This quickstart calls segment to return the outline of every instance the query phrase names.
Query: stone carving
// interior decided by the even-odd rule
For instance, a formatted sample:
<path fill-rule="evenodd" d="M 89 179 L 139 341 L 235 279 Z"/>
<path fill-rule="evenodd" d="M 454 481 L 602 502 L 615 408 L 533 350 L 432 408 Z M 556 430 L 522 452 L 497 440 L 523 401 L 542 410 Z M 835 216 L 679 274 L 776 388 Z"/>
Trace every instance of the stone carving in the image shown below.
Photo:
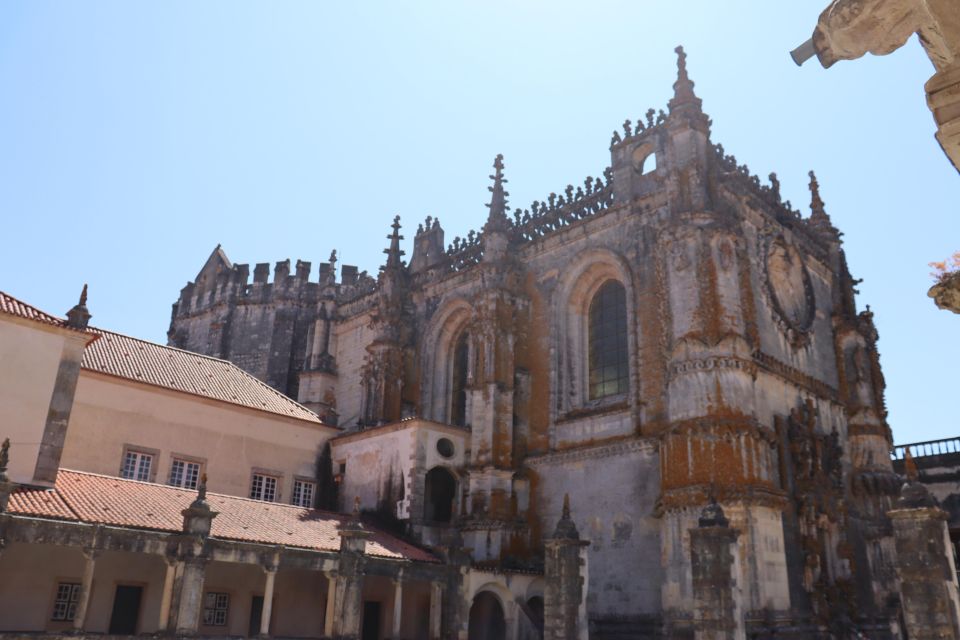
<path fill-rule="evenodd" d="M 782 236 L 777 236 L 767 243 L 765 262 L 765 270 L 768 290 L 777 323 L 795 347 L 806 344 L 807 333 L 812 324 L 815 310 L 815 300 L 811 280 L 799 251 Z"/>

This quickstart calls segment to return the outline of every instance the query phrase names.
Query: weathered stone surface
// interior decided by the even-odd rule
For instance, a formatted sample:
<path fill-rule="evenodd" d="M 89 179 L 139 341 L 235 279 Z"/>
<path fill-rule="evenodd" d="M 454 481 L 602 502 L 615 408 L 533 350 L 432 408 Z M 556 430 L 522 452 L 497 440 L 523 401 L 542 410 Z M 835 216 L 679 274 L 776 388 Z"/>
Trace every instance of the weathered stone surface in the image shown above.
<path fill-rule="evenodd" d="M 938 308 L 951 311 L 960 314 L 960 272 L 955 272 L 948 275 L 929 289 L 928 294 L 933 299 Z"/>

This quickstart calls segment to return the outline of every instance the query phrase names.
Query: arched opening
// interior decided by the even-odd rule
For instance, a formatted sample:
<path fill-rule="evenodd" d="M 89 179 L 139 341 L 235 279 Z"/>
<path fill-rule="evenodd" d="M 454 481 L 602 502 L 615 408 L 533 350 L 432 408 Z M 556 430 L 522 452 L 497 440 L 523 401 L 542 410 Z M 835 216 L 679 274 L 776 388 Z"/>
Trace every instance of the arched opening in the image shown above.
<path fill-rule="evenodd" d="M 504 611 L 498 599 L 490 591 L 482 591 L 475 596 L 470 609 L 468 635 L 469 640 L 501 640 L 506 637 L 506 625 Z"/>
<path fill-rule="evenodd" d="M 446 469 L 438 466 L 433 468 L 426 474 L 424 498 L 424 518 L 427 523 L 448 523 L 452 520 L 456 495 L 456 480 L 452 473 Z"/>
<path fill-rule="evenodd" d="M 588 373 L 589 399 L 594 400 L 626 394 L 629 380 L 628 346 L 625 290 L 623 285 L 615 280 L 607 280 L 597 291 L 592 298 L 589 309 L 588 338 Z"/>
<path fill-rule="evenodd" d="M 469 344 L 469 334 L 464 330 L 459 336 L 454 344 L 452 368 L 451 395 L 451 424 L 458 426 L 466 426 L 466 417 Z"/>
<path fill-rule="evenodd" d="M 656 170 L 657 166 L 656 161 L 656 154 L 651 152 L 642 162 L 640 171 L 641 175 L 645 175 L 652 172 Z"/>

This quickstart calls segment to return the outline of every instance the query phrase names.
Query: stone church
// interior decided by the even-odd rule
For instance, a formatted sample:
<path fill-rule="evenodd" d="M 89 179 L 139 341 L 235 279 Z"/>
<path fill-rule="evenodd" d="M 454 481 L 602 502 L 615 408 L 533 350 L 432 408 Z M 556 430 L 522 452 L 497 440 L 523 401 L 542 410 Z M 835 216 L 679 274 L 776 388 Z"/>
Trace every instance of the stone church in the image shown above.
<path fill-rule="evenodd" d="M 591 638 L 692 637 L 699 581 L 691 540 L 699 525 L 723 523 L 733 541 L 726 579 L 734 635 L 714 637 L 855 637 L 899 637 L 900 612 L 891 511 L 902 483 L 893 470 L 876 331 L 870 309 L 859 311 L 839 232 L 832 223 L 810 172 L 810 214 L 804 216 L 781 198 L 775 173 L 763 182 L 716 143 L 678 47 L 678 75 L 667 111 L 651 111 L 612 134 L 609 168 L 523 209 L 510 207 L 504 158 L 494 160 L 488 208 L 481 229 L 447 243 L 439 220 L 428 217 L 414 232 L 412 253 L 405 261 L 399 218 L 394 220 L 377 277 L 329 259 L 312 278 L 310 262 L 263 264 L 232 264 L 219 246 L 173 305 L 169 345 L 230 361 L 344 430 L 330 441 L 330 466 L 344 512 L 354 503 L 396 521 L 404 535 L 426 546 L 466 551 L 470 565 L 508 578 L 542 571 L 545 545 L 563 511 L 582 544 L 584 605 Z"/>

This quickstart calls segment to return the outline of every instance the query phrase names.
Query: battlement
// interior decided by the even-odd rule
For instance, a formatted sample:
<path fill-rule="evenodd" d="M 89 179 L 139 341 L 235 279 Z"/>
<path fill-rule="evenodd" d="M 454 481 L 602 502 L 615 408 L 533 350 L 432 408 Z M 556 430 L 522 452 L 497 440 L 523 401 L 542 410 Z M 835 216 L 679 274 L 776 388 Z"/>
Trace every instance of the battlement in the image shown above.
<path fill-rule="evenodd" d="M 317 282 L 310 282 L 312 262 L 297 260 L 291 275 L 291 259 L 276 262 L 273 267 L 273 276 L 271 280 L 269 263 L 257 263 L 253 270 L 253 278 L 250 282 L 250 264 L 231 264 L 219 245 L 194 280 L 182 288 L 178 301 L 173 306 L 173 317 L 192 315 L 220 305 L 262 303 L 278 300 L 293 300 L 313 302 L 323 297 L 337 298 L 341 296 L 355 297 L 359 289 L 372 289 L 374 280 L 354 266 L 345 264 L 341 268 L 341 281 L 337 283 L 336 252 L 332 253 L 329 261 L 320 263 Z"/>

